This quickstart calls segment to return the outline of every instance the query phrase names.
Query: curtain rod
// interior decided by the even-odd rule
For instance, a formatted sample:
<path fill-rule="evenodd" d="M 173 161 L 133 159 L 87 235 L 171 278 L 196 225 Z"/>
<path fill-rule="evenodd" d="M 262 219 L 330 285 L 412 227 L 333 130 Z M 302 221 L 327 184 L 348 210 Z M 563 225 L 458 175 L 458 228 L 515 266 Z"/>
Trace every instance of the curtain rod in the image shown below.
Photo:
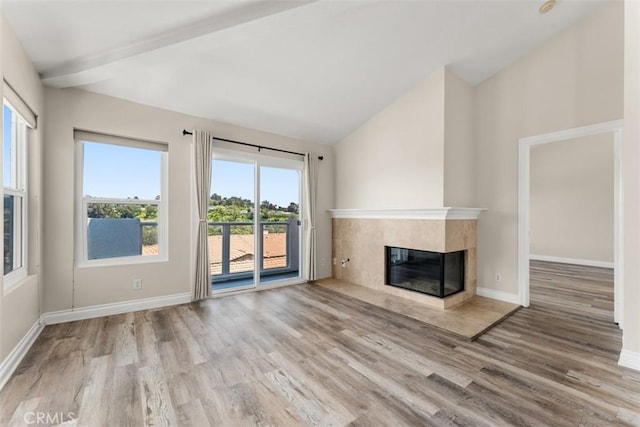
<path fill-rule="evenodd" d="M 260 150 L 264 149 L 274 151 L 286 153 L 296 155 L 305 156 L 304 153 L 295 152 L 276 148 L 267 147 L 249 143 L 238 141 L 223 138 L 219 138 L 214 136 L 211 138 L 218 140 L 231 143 L 252 147 L 257 148 Z M 193 135 L 193 132 L 190 132 L 183 128 L 183 136 L 188 135 Z M 318 160 L 323 160 L 323 156 L 318 156 Z"/>

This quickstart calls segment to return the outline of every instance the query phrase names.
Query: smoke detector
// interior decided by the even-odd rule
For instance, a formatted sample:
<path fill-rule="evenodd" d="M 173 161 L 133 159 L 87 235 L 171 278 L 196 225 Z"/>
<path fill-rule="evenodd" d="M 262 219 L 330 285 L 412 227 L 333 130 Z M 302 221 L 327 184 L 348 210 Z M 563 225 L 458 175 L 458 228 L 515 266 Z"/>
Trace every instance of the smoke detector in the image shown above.
<path fill-rule="evenodd" d="M 549 11 L 553 9 L 556 3 L 556 0 L 549 0 L 544 3 L 543 3 L 539 9 L 539 13 L 542 14 L 548 13 Z"/>

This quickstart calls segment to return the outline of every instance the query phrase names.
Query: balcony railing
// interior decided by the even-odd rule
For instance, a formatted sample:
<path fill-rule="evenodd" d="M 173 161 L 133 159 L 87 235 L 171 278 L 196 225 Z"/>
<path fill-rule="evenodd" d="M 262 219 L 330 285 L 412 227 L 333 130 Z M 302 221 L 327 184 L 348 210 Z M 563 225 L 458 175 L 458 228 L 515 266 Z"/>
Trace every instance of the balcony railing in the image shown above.
<path fill-rule="evenodd" d="M 255 239 L 253 222 L 208 222 L 208 237 L 211 279 L 218 283 L 253 277 L 255 262 L 259 263 L 260 277 L 280 275 L 288 275 L 299 272 L 299 223 L 296 218 L 288 221 L 272 222 L 260 222 L 258 231 L 261 239 Z M 135 239 L 130 239 L 129 246 L 124 247 L 122 242 L 114 243 L 114 248 L 104 246 L 110 244 L 110 239 L 90 239 L 90 248 L 104 251 L 110 249 L 123 256 L 140 254 L 145 255 L 154 255 L 158 253 L 158 223 L 154 221 L 140 221 L 132 218 L 122 222 L 109 218 L 106 231 L 102 229 L 102 234 L 112 234 L 114 229 L 133 226 L 134 231 L 139 226 L 139 236 Z"/>
<path fill-rule="evenodd" d="M 261 277 L 299 271 L 299 223 L 296 218 L 285 222 L 261 222 L 259 232 L 262 237 L 256 241 L 254 235 L 254 224 L 250 222 L 209 222 L 209 246 L 212 281 L 217 283 L 252 277 L 255 262 L 259 262 L 260 273 Z M 260 254 L 256 259 L 255 254 Z"/>

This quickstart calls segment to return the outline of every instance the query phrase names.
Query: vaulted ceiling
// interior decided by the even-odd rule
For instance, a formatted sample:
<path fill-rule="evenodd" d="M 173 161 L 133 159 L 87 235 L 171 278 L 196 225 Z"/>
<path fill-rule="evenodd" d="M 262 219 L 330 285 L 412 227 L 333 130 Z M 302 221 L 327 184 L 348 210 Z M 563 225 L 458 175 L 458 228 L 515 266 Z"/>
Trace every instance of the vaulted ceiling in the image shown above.
<path fill-rule="evenodd" d="M 335 1 L 247 1 L 243 0 L 201 1 L 19 1 L 3 0 L 4 14 L 32 59 L 45 84 L 57 87 L 76 87 L 158 107 L 302 139 L 325 143 L 337 142 L 436 69 L 445 65 L 472 85 L 482 81 L 602 5 L 603 1 L 561 1 L 546 15 L 537 13 L 542 1 L 520 0 L 482 1 L 355 0 Z"/>

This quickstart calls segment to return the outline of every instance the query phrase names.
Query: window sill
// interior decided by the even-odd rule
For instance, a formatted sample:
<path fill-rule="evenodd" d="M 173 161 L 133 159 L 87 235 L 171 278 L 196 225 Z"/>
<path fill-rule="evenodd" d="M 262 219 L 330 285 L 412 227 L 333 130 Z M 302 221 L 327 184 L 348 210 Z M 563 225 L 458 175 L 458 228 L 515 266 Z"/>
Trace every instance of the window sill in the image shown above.
<path fill-rule="evenodd" d="M 168 262 L 168 257 L 164 256 L 149 256 L 145 257 L 139 256 L 133 257 L 107 258 L 96 260 L 86 260 L 77 262 L 76 267 L 80 269 L 98 267 L 113 267 L 144 264 L 163 263 Z"/>
<path fill-rule="evenodd" d="M 7 276 L 4 276 L 3 285 L 3 295 L 5 296 L 9 294 L 20 287 L 33 278 L 38 277 L 35 274 L 31 275 L 27 275 L 26 269 L 21 269 L 21 270 L 9 273 Z"/>

